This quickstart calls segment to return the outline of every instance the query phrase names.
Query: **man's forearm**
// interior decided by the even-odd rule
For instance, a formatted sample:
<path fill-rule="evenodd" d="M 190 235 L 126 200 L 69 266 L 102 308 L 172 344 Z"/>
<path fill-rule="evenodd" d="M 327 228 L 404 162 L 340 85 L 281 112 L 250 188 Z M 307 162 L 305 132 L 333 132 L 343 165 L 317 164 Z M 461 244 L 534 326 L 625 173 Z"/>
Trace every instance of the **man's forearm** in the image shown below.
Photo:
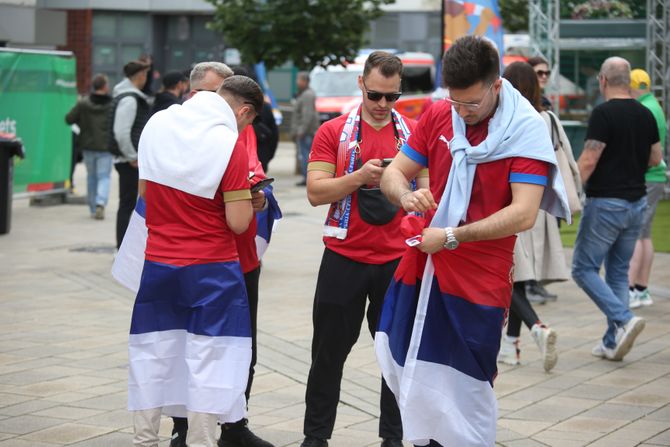
<path fill-rule="evenodd" d="M 486 240 L 493 240 L 507 237 L 532 228 L 536 220 L 539 207 L 545 186 L 525 184 L 513 184 L 513 200 L 510 205 L 483 219 L 454 229 L 454 235 L 459 242 Z"/>
<path fill-rule="evenodd" d="M 401 205 L 400 200 L 402 195 L 411 192 L 409 182 L 401 171 L 393 166 L 389 166 L 385 170 L 384 174 L 382 176 L 380 186 L 382 191 L 389 201 L 399 206 Z"/>

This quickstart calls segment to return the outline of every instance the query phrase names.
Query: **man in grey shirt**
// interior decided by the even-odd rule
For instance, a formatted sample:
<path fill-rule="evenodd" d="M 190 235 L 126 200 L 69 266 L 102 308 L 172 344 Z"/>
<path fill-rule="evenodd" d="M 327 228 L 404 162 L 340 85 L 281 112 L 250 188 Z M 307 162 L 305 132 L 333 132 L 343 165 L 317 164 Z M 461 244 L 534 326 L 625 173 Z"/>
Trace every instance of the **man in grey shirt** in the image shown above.
<path fill-rule="evenodd" d="M 125 78 L 113 88 L 113 121 L 112 126 L 113 136 L 120 153 L 115 162 L 115 168 L 119 175 L 119 208 L 117 214 L 116 231 L 117 249 L 121 244 L 131 216 L 136 204 L 138 189 L 137 150 L 141 132 L 150 116 L 151 109 L 147 101 L 147 96 L 139 89 L 145 84 L 149 65 L 139 61 L 130 61 L 124 67 Z"/>
<path fill-rule="evenodd" d="M 292 122 L 292 137 L 296 142 L 301 162 L 301 166 L 303 177 L 302 181 L 296 184 L 298 186 L 306 186 L 307 166 L 313 138 L 320 124 L 316 109 L 316 94 L 309 86 L 310 79 L 308 72 L 300 72 L 297 76 L 297 86 L 299 91 L 295 101 Z"/>

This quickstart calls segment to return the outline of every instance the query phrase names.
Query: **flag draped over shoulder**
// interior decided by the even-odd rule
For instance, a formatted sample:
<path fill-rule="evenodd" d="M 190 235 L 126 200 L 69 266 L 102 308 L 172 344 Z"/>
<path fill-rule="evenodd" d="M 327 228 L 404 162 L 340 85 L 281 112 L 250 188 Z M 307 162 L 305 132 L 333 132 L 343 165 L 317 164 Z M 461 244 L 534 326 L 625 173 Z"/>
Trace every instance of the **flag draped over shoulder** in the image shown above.
<path fill-rule="evenodd" d="M 180 246 L 168 250 L 157 248 L 148 259 L 142 252 L 151 242 L 152 233 L 147 236 L 147 225 L 158 234 L 162 231 L 195 231 L 191 244 L 212 244 L 206 238 L 198 239 L 198 228 L 177 218 L 164 222 L 150 212 L 166 206 L 178 209 L 181 203 L 160 203 L 162 199 L 158 193 L 150 203 L 139 200 L 113 268 L 116 277 L 129 288 L 138 288 L 132 315 L 129 342 L 128 408 L 132 411 L 159 408 L 168 416 L 186 417 L 188 412 L 216 414 L 220 423 L 239 421 L 246 415 L 245 392 L 251 358 L 251 327 L 244 278 L 238 261 L 207 261 L 180 258 Z M 237 125 L 232 110 L 221 96 L 204 91 L 181 105 L 175 105 L 154 115 L 144 128 L 139 145 L 139 178 L 151 181 L 152 188 L 168 187 L 196 197 L 203 206 L 214 200 L 231 158 L 237 137 Z M 222 214 L 220 225 L 226 224 Z"/>
<path fill-rule="evenodd" d="M 378 330 L 375 337 L 375 350 L 384 377 L 397 399 L 401 413 L 405 439 L 417 445 L 426 445 L 432 439 L 445 446 L 489 447 L 495 444 L 497 404 L 492 384 L 497 373 L 496 359 L 500 343 L 500 336 L 507 310 L 501 303 L 509 302 L 509 279 L 481 264 L 481 257 L 490 256 L 487 252 L 468 248 L 464 244 L 452 252 L 445 251 L 427 256 L 411 248 L 402 259 L 386 295 Z M 548 181 L 541 207 L 556 215 L 569 218 L 566 196 L 547 129 L 542 119 L 532 106 L 504 79 L 499 107 L 490 121 L 488 136 L 479 146 L 471 147 L 465 137 L 465 126 L 458 114 L 452 109 L 454 138 L 448 143 L 453 159 L 445 190 L 430 225 L 434 227 L 458 226 L 465 217 L 469 203 L 477 164 L 512 157 L 524 157 L 550 162 Z"/>

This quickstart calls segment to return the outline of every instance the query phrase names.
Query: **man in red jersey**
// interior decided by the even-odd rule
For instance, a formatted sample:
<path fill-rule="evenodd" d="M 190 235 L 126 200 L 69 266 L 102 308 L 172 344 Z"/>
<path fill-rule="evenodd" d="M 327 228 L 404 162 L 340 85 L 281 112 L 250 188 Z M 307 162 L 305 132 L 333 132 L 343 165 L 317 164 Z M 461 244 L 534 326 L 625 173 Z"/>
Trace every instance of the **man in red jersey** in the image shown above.
<path fill-rule="evenodd" d="M 368 298 L 367 320 L 370 333 L 374 335 L 384 294 L 404 248 L 398 228 L 404 212 L 383 198 L 378 186 L 385 164 L 398 154 L 398 149 L 409 136 L 415 123 L 392 110 L 401 93 L 402 63 L 398 57 L 386 52 L 377 51 L 370 54 L 366 61 L 363 74 L 357 81 L 363 95 L 363 103 L 349 114 L 324 123 L 315 135 L 308 165 L 307 186 L 308 199 L 313 206 L 329 204 L 330 208 L 324 229 L 325 249 L 320 268 L 314 300 L 313 319 L 312 361 L 307 384 L 303 447 L 324 447 L 331 436 L 335 421 L 344 363 L 359 334 Z M 382 381 L 379 434 L 385 447 L 401 446 L 402 430 L 399 412 L 393 395 Z"/>
<path fill-rule="evenodd" d="M 134 446 L 157 446 L 160 415 L 188 417 L 190 428 L 186 440 L 188 446 L 213 446 L 216 442 L 216 423 L 236 422 L 246 414 L 245 376 L 251 357 L 251 332 L 247 297 L 234 235 L 246 231 L 253 214 L 248 179 L 248 159 L 246 151 L 234 149 L 239 131 L 251 123 L 262 107 L 263 97 L 259 86 L 248 78 L 233 76 L 226 79 L 216 92 L 203 92 L 185 103 L 155 115 L 146 126 L 140 141 L 140 177 L 145 184 L 147 239 L 143 272 L 133 311 L 129 344 L 129 408 L 133 413 L 135 429 Z"/>
<path fill-rule="evenodd" d="M 556 162 L 549 137 L 541 118 L 509 83 L 499 77 L 499 58 L 497 49 L 484 37 L 466 36 L 456 41 L 443 57 L 443 80 L 450 93 L 447 100 L 437 102 L 423 115 L 414 132 L 382 177 L 381 186 L 388 199 L 409 212 L 425 213 L 425 224 L 416 230 L 422 242 L 404 255 L 388 291 L 375 340 L 377 355 L 384 377 L 398 399 L 406 439 L 418 445 L 489 446 L 495 444 L 496 400 L 492 389 L 502 329 L 511 300 L 511 275 L 515 234 L 533 226 L 541 200 L 555 214 L 567 216 L 564 190 L 555 169 Z M 407 181 L 427 166 L 430 172 L 430 188 L 412 191 Z"/>
<path fill-rule="evenodd" d="M 248 404 L 254 373 L 254 369 L 257 358 L 257 330 L 258 288 L 261 268 L 257 253 L 255 239 L 257 229 L 255 212 L 262 210 L 266 205 L 265 192 L 261 191 L 251 193 L 254 215 L 246 231 L 235 235 L 236 246 L 247 292 L 251 327 L 252 353 L 248 379 L 245 395 Z M 196 65 L 190 74 L 191 96 L 203 91 L 216 91 L 225 79 L 233 75 L 234 71 L 224 64 L 219 62 L 203 62 Z M 256 436 L 248 427 L 248 422 L 245 417 L 236 422 L 221 424 L 221 435 L 217 445 L 223 447 L 272 447 L 272 444 Z M 266 177 L 261 164 L 258 159 L 256 139 L 253 127 L 249 125 L 240 131 L 236 144 L 235 149 L 248 154 L 248 174 L 254 173 L 249 183 L 252 185 Z M 188 428 L 188 423 L 186 418 L 175 417 L 170 447 L 185 447 Z"/>

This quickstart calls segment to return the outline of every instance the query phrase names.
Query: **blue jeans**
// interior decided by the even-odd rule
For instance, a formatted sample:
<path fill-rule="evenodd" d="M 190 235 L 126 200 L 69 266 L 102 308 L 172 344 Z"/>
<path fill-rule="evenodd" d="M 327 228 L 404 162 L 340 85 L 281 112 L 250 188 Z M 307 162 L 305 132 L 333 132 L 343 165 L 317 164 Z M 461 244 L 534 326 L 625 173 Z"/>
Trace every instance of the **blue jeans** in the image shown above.
<path fill-rule="evenodd" d="M 617 329 L 627 323 L 635 315 L 629 310 L 628 285 L 628 274 L 629 264 L 640 230 L 644 211 L 646 207 L 646 196 L 634 202 L 612 198 L 587 198 L 582 214 L 574 249 L 572 268 L 572 276 L 575 281 L 589 296 L 607 318 L 608 328 L 602 340 L 607 349 L 615 347 L 615 337 Z M 605 269 L 605 279 L 601 278 L 599 271 L 604 262 Z"/>
<path fill-rule="evenodd" d="M 302 137 L 298 138 L 297 142 L 301 163 L 302 174 L 306 180 L 307 174 L 307 165 L 309 160 L 309 156 L 313 140 L 314 135 L 305 135 Z"/>
<path fill-rule="evenodd" d="M 96 206 L 106 206 L 108 201 L 110 185 L 110 179 L 113 161 L 113 155 L 107 152 L 83 150 L 83 155 L 84 161 L 87 171 L 87 195 L 88 203 L 91 213 L 95 212 Z"/>

